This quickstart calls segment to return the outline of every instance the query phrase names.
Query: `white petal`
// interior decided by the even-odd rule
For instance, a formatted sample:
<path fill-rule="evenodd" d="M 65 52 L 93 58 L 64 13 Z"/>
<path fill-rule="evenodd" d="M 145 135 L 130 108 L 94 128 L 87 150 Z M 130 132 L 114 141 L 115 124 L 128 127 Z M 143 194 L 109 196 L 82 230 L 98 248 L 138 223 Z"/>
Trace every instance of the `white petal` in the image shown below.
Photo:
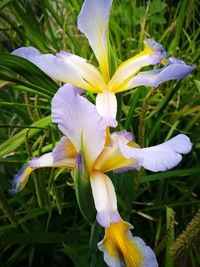
<path fill-rule="evenodd" d="M 103 90 L 103 92 L 98 94 L 96 98 L 96 107 L 99 114 L 106 120 L 107 126 L 114 127 L 116 127 L 118 123 L 117 123 L 116 119 L 117 109 L 117 100 L 115 94 L 107 90 Z"/>
<path fill-rule="evenodd" d="M 54 160 L 53 153 L 51 152 L 46 154 L 45 154 L 40 157 L 36 157 L 28 161 L 28 165 L 33 169 L 37 168 L 50 167 L 60 167 L 73 168 L 75 165 L 75 157 L 71 158 L 64 158 L 57 161 Z M 65 149 L 64 147 L 63 149 Z"/>
<path fill-rule="evenodd" d="M 84 154 L 84 158 L 89 171 L 91 169 L 94 162 L 102 150 L 104 146 L 106 133 L 106 125 L 103 119 L 97 112 L 96 107 L 85 98 L 77 94 L 74 89 L 71 85 L 67 84 L 60 88 L 55 95 L 52 101 L 52 122 L 57 123 L 59 128 L 73 144 L 78 153 L 81 149 L 81 143 L 83 144 Z"/>
<path fill-rule="evenodd" d="M 115 191 L 114 187 L 109 177 L 106 175 L 102 173 L 98 172 L 93 172 L 90 178 L 91 185 L 92 189 L 92 192 L 97 212 L 97 222 L 104 227 L 109 227 L 110 223 L 117 223 L 120 219 L 120 217 L 117 211 L 117 203 Z"/>
<path fill-rule="evenodd" d="M 79 70 L 72 64 L 67 63 L 63 58 L 59 57 L 49 54 L 40 54 L 38 50 L 32 47 L 22 47 L 11 53 L 14 55 L 16 55 L 24 58 L 30 61 L 38 67 L 44 72 L 52 78 L 59 81 L 66 82 L 73 84 L 75 86 L 88 90 L 92 87 L 83 79 L 81 71 Z"/>
<path fill-rule="evenodd" d="M 75 55 L 62 51 L 56 55 L 58 57 L 64 60 L 66 63 L 71 65 L 73 69 L 74 68 L 75 68 L 82 78 L 86 81 L 91 85 L 91 87 L 90 91 L 96 93 L 100 92 L 104 89 L 106 85 L 102 76 L 98 70 L 92 65 L 89 63 L 83 58 L 76 55 Z"/>
<path fill-rule="evenodd" d="M 105 79 L 108 80 L 109 76 L 108 56 L 107 39 L 107 27 L 109 19 L 111 6 L 112 4 L 112 0 L 85 0 L 82 7 L 81 11 L 78 17 L 78 27 L 80 31 L 84 33 L 86 37 L 87 37 L 91 47 L 92 48 L 99 63 L 101 71 Z"/>
<path fill-rule="evenodd" d="M 124 144 L 120 143 L 119 144 L 122 154 L 127 158 L 133 158 L 137 160 L 137 164 L 140 168 L 142 166 L 147 169 L 154 172 L 163 171 L 170 169 L 174 167 L 179 164 L 182 159 L 182 158 L 181 154 L 185 154 L 190 152 L 192 145 L 189 138 L 182 134 L 180 134 L 160 145 L 139 149 L 141 148 L 133 148 Z"/>

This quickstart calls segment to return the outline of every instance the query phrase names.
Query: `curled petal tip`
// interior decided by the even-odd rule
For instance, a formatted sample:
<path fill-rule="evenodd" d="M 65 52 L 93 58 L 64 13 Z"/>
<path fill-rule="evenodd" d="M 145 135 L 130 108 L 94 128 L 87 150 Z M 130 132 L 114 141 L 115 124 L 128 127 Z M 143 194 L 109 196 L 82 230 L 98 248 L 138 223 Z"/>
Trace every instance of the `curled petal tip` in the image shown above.
<path fill-rule="evenodd" d="M 160 52 L 160 56 L 163 58 L 166 58 L 166 54 L 167 55 L 165 50 L 163 46 L 159 43 L 158 43 L 152 39 L 145 39 L 144 42 L 145 45 L 150 48 L 154 51 L 156 52 Z"/>
<path fill-rule="evenodd" d="M 13 194 L 15 194 L 22 190 L 24 188 L 28 181 L 29 176 L 32 171 L 32 169 L 28 164 L 26 165 L 20 170 L 18 174 L 15 175 L 12 183 L 12 189 L 9 191 Z"/>

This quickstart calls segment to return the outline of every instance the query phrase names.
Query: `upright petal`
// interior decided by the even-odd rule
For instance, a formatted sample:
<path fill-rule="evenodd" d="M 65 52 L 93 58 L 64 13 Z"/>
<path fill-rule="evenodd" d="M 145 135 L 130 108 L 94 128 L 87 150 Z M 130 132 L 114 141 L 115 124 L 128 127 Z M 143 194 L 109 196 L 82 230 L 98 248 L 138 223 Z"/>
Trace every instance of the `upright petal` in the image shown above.
<path fill-rule="evenodd" d="M 107 29 L 110 13 L 111 6 L 112 4 L 112 0 L 85 0 L 82 7 L 81 11 L 78 17 L 78 27 L 81 32 L 87 37 L 91 47 L 92 48 L 99 63 L 100 69 L 104 77 L 106 82 L 109 80 L 109 67 L 108 58 L 107 35 Z"/>
<path fill-rule="evenodd" d="M 165 171 L 174 167 L 179 164 L 182 159 L 181 154 L 185 154 L 189 153 L 192 147 L 190 140 L 187 136 L 183 134 L 179 134 L 171 139 L 159 145 L 146 148 L 134 148 L 122 143 L 122 142 L 119 143 L 120 149 L 125 158 L 132 158 L 136 160 L 137 164 L 136 168 L 142 166 L 148 170 L 155 172 L 161 171 Z"/>
<path fill-rule="evenodd" d="M 66 62 L 63 58 L 49 54 L 40 54 L 38 50 L 32 47 L 22 47 L 12 52 L 13 55 L 19 56 L 24 58 L 30 61 L 52 78 L 56 80 L 73 84 L 73 85 L 84 89 L 93 91 L 95 89 L 89 83 L 84 80 L 84 76 L 83 71 L 79 68 L 78 63 L 74 64 Z"/>
<path fill-rule="evenodd" d="M 59 128 L 67 137 L 71 141 L 77 152 L 81 151 L 81 145 L 83 145 L 83 150 L 84 156 L 88 170 L 90 171 L 94 162 L 102 150 L 104 146 L 106 134 L 106 126 L 105 122 L 101 116 L 97 112 L 95 106 L 86 99 L 75 92 L 73 86 L 67 84 L 60 88 L 55 95 L 52 101 L 52 119 L 54 123 L 58 123 Z"/>
<path fill-rule="evenodd" d="M 116 118 L 117 110 L 117 100 L 115 94 L 107 90 L 103 90 L 103 92 L 98 94 L 96 98 L 96 107 L 99 114 L 105 119 L 107 126 L 114 127 L 116 127 L 118 123 L 117 122 Z"/>
<path fill-rule="evenodd" d="M 129 224 L 121 219 L 118 223 L 114 223 L 110 224 L 110 227 L 105 229 L 105 234 L 104 238 L 98 245 L 99 250 L 104 253 L 104 259 L 108 266 L 113 267 L 119 267 L 123 266 L 130 267 L 158 267 L 158 265 L 155 254 L 150 247 L 146 245 L 142 239 L 138 237 L 133 237 L 130 230 L 130 229 L 134 228 Z"/>
<path fill-rule="evenodd" d="M 185 63 L 184 61 L 175 59 L 176 58 L 169 58 L 168 63 L 168 65 L 160 69 L 157 69 L 149 71 L 141 72 L 139 73 L 129 81 L 125 88 L 128 90 L 128 89 L 136 87 L 143 85 L 146 86 L 157 87 L 162 83 L 166 81 L 171 80 L 181 79 L 188 75 L 193 69 L 195 65 L 190 66 L 186 64 Z"/>
<path fill-rule="evenodd" d="M 95 205 L 97 212 L 97 218 L 98 223 L 104 227 L 109 227 L 111 223 L 115 223 L 119 222 L 120 218 L 120 217 L 117 210 L 117 203 L 115 191 L 114 187 L 109 177 L 106 175 L 100 172 L 95 171 L 91 173 L 90 179 L 93 197 L 94 199 Z"/>
<path fill-rule="evenodd" d="M 166 57 L 166 53 L 164 49 L 161 45 L 150 39 L 146 39 L 144 43 L 146 47 L 145 48 L 142 52 L 135 56 L 122 63 L 118 68 L 114 74 L 107 87 L 111 91 L 116 93 L 122 91 L 127 90 L 126 86 L 130 79 L 138 73 L 142 67 L 149 65 L 154 65 L 159 63 Z"/>

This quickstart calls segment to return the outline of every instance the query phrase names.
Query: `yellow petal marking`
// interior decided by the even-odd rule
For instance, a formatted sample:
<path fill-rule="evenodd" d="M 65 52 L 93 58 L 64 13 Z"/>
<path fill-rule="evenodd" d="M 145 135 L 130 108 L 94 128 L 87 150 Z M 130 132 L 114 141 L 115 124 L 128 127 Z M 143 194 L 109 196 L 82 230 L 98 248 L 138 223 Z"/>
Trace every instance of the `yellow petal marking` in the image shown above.
<path fill-rule="evenodd" d="M 111 257 L 117 257 L 121 260 L 124 261 L 126 267 L 142 267 L 143 257 L 142 253 L 134 242 L 134 240 L 129 237 L 128 232 L 130 228 L 129 224 L 122 220 L 120 220 L 120 222 L 116 224 L 110 224 L 110 228 L 105 228 L 105 235 L 103 241 L 103 246 L 104 248 Z"/>
<path fill-rule="evenodd" d="M 28 179 L 30 175 L 33 170 L 34 169 L 28 166 L 24 171 L 22 179 L 20 179 L 18 190 L 19 191 L 21 191 L 26 185 L 28 181 Z"/>
<path fill-rule="evenodd" d="M 143 57 L 147 56 L 153 52 L 154 52 L 150 47 L 146 46 L 146 47 L 143 51 L 136 55 L 123 62 L 117 69 L 107 86 L 107 89 L 115 93 L 121 92 L 125 90 L 126 90 L 126 86 L 129 80 L 135 76 L 141 69 L 142 67 L 139 68 L 128 76 L 127 75 L 129 69 L 129 72 L 131 67 L 134 63 L 134 61 L 141 57 Z M 125 73 L 125 77 L 124 79 L 124 75 Z"/>
<path fill-rule="evenodd" d="M 110 135 L 108 140 L 108 134 L 106 140 L 110 143 L 106 142 L 107 147 L 106 145 L 103 150 L 95 162 L 93 168 L 93 170 L 97 170 L 102 172 L 105 173 L 109 171 L 114 170 L 121 168 L 130 166 L 134 165 L 136 161 L 133 159 L 126 159 L 122 154 L 119 148 L 118 143 L 118 137 L 116 136 Z"/>

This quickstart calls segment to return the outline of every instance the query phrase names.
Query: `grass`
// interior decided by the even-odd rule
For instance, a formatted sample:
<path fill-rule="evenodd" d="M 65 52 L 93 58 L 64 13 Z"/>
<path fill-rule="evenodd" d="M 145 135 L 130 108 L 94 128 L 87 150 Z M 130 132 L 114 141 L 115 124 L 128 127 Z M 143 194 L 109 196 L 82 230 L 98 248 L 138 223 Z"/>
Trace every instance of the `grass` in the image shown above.
<path fill-rule="evenodd" d="M 44 53 L 54 53 L 60 50 L 67 50 L 86 58 L 92 63 L 97 64 L 85 37 L 77 30 L 76 19 L 82 4 L 82 0 L 36 1 L 31 5 L 29 1 L 22 0 L 18 1 L 5 0 L 0 2 L 0 105 L 1 109 L 0 132 L 0 208 L 0 265 L 5 267 L 18 266 L 79 266 L 104 267 L 102 256 L 96 245 L 103 236 L 103 231 L 95 222 L 91 224 L 84 220 L 77 205 L 73 181 L 67 171 L 42 169 L 32 175 L 26 188 L 18 194 L 13 196 L 8 191 L 11 186 L 12 178 L 29 158 L 51 150 L 59 139 L 60 135 L 55 125 L 51 124 L 49 115 L 51 98 L 59 86 L 36 67 L 22 59 L 14 61 L 8 53 L 21 46 L 34 46 Z M 180 81 L 173 81 L 161 85 L 149 101 L 145 121 L 146 130 L 144 137 L 145 146 L 160 143 L 179 133 L 185 133 L 191 138 L 193 145 L 192 152 L 184 157 L 182 163 L 176 168 L 167 172 L 155 174 L 142 171 L 140 184 L 137 180 L 138 174 L 131 172 L 120 174 L 111 174 L 117 193 L 120 213 L 135 226 L 133 234 L 141 237 L 156 251 L 160 266 L 171 267 L 188 266 L 199 267 L 199 241 L 200 223 L 195 225 L 196 237 L 189 235 L 183 245 L 176 243 L 176 239 L 184 230 L 195 215 L 200 205 L 199 154 L 200 144 L 200 91 L 199 87 L 200 29 L 198 19 L 200 5 L 198 0 L 176 2 L 156 0 L 149 2 L 144 1 L 114 0 L 110 20 L 111 59 L 114 66 L 141 50 L 143 38 L 153 38 L 166 48 L 168 55 L 183 59 L 189 64 L 196 63 L 196 67 L 190 76 Z M 150 88 L 141 88 L 118 95 L 118 116 L 120 120 L 119 129 L 126 129 L 133 132 L 137 142 L 139 138 L 138 133 L 139 119 L 145 100 Z M 38 186 L 43 189 L 42 194 L 36 190 Z M 181 253 L 176 256 L 176 246 L 180 246 L 177 251 Z M 94 100 L 93 95 L 88 95 L 89 100 Z"/>

